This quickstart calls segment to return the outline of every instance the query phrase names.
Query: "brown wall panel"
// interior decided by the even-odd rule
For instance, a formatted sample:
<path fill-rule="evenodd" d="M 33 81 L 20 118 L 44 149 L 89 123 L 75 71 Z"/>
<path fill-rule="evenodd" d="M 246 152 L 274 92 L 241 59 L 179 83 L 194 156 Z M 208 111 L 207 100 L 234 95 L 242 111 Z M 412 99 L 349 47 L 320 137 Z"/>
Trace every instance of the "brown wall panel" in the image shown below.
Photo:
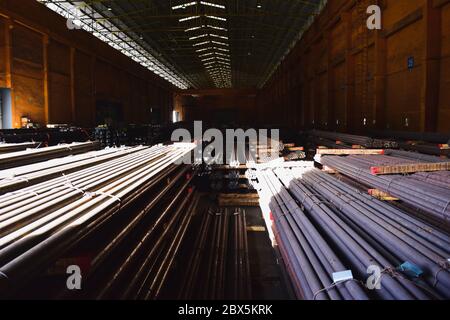
<path fill-rule="evenodd" d="M 84 53 L 78 51 L 75 53 L 74 66 L 76 72 L 74 77 L 75 111 L 77 122 L 79 125 L 88 127 L 94 125 L 95 98 L 94 93 L 94 79 L 93 75 L 94 73 L 93 69 L 94 61 L 93 57 Z"/>
<path fill-rule="evenodd" d="M 68 124 L 72 123 L 71 95 L 70 78 L 69 76 L 51 72 L 49 75 L 49 122 L 53 123 L 64 124 Z"/>
<path fill-rule="evenodd" d="M 7 42 L 6 38 L 7 26 L 5 20 L 0 18 L 0 87 L 7 87 L 6 79 L 7 65 L 8 64 L 6 50 L 7 50 L 6 43 Z"/>
<path fill-rule="evenodd" d="M 291 112 L 291 116 L 305 118 L 303 124 L 305 128 L 319 128 L 362 133 L 370 128 L 418 131 L 428 128 L 442 132 L 450 132 L 450 2 L 431 0 L 386 0 L 378 2 L 382 7 L 382 31 L 369 31 L 366 26 L 368 16 L 365 12 L 368 5 L 378 1 L 343 1 L 329 1 L 326 7 L 303 37 L 281 65 L 259 94 L 258 102 L 264 103 L 264 113 L 259 119 L 269 119 L 273 109 L 287 109 L 300 108 L 300 112 Z M 295 65 L 301 65 L 300 85 L 303 93 L 302 99 L 296 100 L 296 85 L 292 84 L 288 70 L 293 70 Z M 441 42 L 441 57 L 435 55 L 436 41 Z M 441 20 L 439 28 L 435 27 L 436 9 Z M 410 70 L 407 63 L 410 57 L 414 58 L 414 67 Z M 435 125 L 433 125 L 433 113 L 439 112 Z M 293 126 L 293 122 L 284 119 L 284 124 Z M 285 84 L 280 94 L 280 83 Z M 437 85 L 440 90 L 432 90 Z M 336 121 L 342 124 L 336 126 Z M 348 119 L 347 126 L 344 119 Z"/>
<path fill-rule="evenodd" d="M 405 130 L 420 131 L 420 111 L 422 68 L 425 57 L 424 50 L 425 49 L 423 20 L 415 22 L 395 33 L 387 39 L 387 100 L 386 104 L 388 109 L 386 113 L 389 128 L 396 130 Z M 408 58 L 414 58 L 415 67 L 411 70 L 408 70 Z"/>
<path fill-rule="evenodd" d="M 49 76 L 48 80 L 49 100 L 49 123 L 68 124 L 75 122 L 72 118 L 71 91 L 70 68 L 70 48 L 63 44 L 53 40 L 50 40 L 48 47 L 48 60 Z"/>
<path fill-rule="evenodd" d="M 21 123 L 21 117 L 29 117 L 33 122 L 40 123 L 45 123 L 45 103 L 44 80 L 43 38 L 42 34 L 21 26 L 15 25 L 11 32 L 12 54 L 11 63 L 12 75 L 11 73 L 14 105 L 13 114 L 13 126 L 18 127 Z"/>
<path fill-rule="evenodd" d="M 256 108 L 256 91 L 252 92 L 246 90 L 230 89 L 218 89 L 205 92 L 201 91 L 196 92 L 192 91 L 188 94 L 180 92 L 180 96 L 175 99 L 179 101 L 178 110 L 182 110 L 184 114 L 183 120 L 189 121 L 200 120 L 211 123 L 230 122 L 234 122 L 240 125 L 246 125 L 255 126 L 258 121 L 258 116 L 261 110 Z M 277 114 L 273 113 L 272 116 L 278 119 L 284 111 L 278 110 Z M 273 120 L 274 124 L 278 120 Z"/>
<path fill-rule="evenodd" d="M 442 18 L 441 22 L 442 38 L 440 73 L 440 98 L 439 103 L 438 126 L 439 131 L 446 132 L 450 132 L 450 1 L 442 9 Z"/>
<path fill-rule="evenodd" d="M 43 79 L 26 77 L 18 74 L 13 74 L 14 99 L 15 107 L 13 120 L 13 124 L 16 128 L 20 126 L 20 120 L 22 116 L 28 117 L 37 123 L 45 123 L 44 96 L 44 86 Z"/>
<path fill-rule="evenodd" d="M 333 96 L 335 112 L 336 128 L 344 128 L 347 121 L 347 116 L 345 100 L 346 82 L 346 76 L 345 65 L 346 64 L 342 63 L 334 68 L 334 87 L 332 92 Z"/>
<path fill-rule="evenodd" d="M 42 34 L 35 32 L 28 28 L 23 27 L 19 25 L 15 25 L 12 32 L 12 52 L 14 59 L 26 61 L 40 65 L 43 65 L 43 38 Z"/>
<path fill-rule="evenodd" d="M 13 125 L 19 128 L 21 116 L 30 117 L 33 122 L 44 125 L 48 122 L 55 123 L 65 123 L 83 126 L 95 126 L 96 102 L 100 100 L 122 105 L 124 112 L 124 122 L 145 123 L 150 120 L 149 106 L 152 102 L 161 109 L 164 116 L 160 121 L 168 123 L 172 107 L 172 99 L 174 87 L 164 80 L 86 32 L 82 31 L 71 31 L 67 29 L 65 19 L 33 0 L 2 0 L 0 6 L 0 87 L 7 86 L 7 69 L 11 68 L 11 81 L 13 100 Z M 12 20 L 11 41 L 11 59 L 7 59 L 6 37 L 8 33 L 7 22 Z M 149 87 L 155 92 L 150 94 Z"/>

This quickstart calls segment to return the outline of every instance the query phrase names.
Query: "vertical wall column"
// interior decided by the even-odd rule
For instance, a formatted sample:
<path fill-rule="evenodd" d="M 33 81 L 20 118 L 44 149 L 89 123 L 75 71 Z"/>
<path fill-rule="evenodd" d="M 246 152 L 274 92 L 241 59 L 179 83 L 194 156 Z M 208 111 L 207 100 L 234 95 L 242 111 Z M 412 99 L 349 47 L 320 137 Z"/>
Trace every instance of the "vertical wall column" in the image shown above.
<path fill-rule="evenodd" d="M 346 86 L 345 95 L 345 119 L 343 119 L 344 125 L 345 130 L 349 129 L 353 129 L 352 126 L 355 121 L 354 111 L 355 111 L 355 101 L 354 97 L 355 89 L 355 61 L 354 56 L 352 53 L 352 17 L 350 12 L 345 12 L 342 16 L 342 20 L 345 25 L 345 38 L 346 42 L 345 59 L 345 88 Z"/>
<path fill-rule="evenodd" d="M 10 89 L 11 109 L 10 117 L 11 123 L 7 124 L 14 127 L 15 112 L 15 94 L 12 79 L 13 66 L 12 61 L 12 31 L 14 27 L 12 22 L 10 18 L 6 18 L 5 28 L 4 33 L 5 31 L 5 59 L 6 87 Z"/>
<path fill-rule="evenodd" d="M 11 53 L 12 47 L 11 32 L 13 28 L 13 24 L 9 18 L 4 20 L 6 21 L 4 30 L 5 34 L 5 61 L 6 81 L 6 85 L 8 88 L 12 88 L 12 51 Z"/>
<path fill-rule="evenodd" d="M 43 43 L 43 60 L 44 82 L 44 114 L 45 124 L 49 124 L 50 120 L 51 122 L 49 111 L 49 75 L 48 54 L 49 39 L 48 35 L 43 35 L 42 39 Z"/>
<path fill-rule="evenodd" d="M 331 32 L 328 30 L 325 34 L 326 47 L 327 53 L 326 52 L 327 58 L 327 103 L 328 109 L 327 120 L 327 124 L 326 128 L 333 131 L 336 127 L 336 105 L 334 99 L 334 68 L 332 58 L 332 41 Z"/>
<path fill-rule="evenodd" d="M 423 11 L 423 16 L 425 28 L 425 60 L 423 66 L 423 80 L 420 107 L 420 123 L 421 131 L 428 131 L 432 132 L 437 130 L 438 120 L 439 96 L 440 90 L 439 86 L 440 76 L 441 35 L 441 9 L 434 7 L 434 0 L 426 0 Z"/>
<path fill-rule="evenodd" d="M 321 97 L 320 87 L 318 84 L 319 80 L 318 80 L 320 72 L 317 68 L 319 60 L 319 48 L 317 44 L 314 44 L 312 51 L 312 58 L 311 58 L 313 65 L 317 67 L 313 69 L 313 73 L 314 73 L 312 81 L 313 98 L 311 101 L 311 107 L 313 110 L 313 117 L 312 122 L 313 128 L 320 128 L 321 124 L 321 105 L 320 107 Z"/>
<path fill-rule="evenodd" d="M 76 51 L 74 47 L 70 47 L 70 56 L 69 60 L 70 72 L 70 87 L 71 107 L 71 113 L 72 123 L 76 123 L 77 121 L 76 116 L 75 85 L 75 55 Z"/>
<path fill-rule="evenodd" d="M 374 38 L 375 44 L 375 62 L 374 85 L 374 101 L 373 106 L 374 110 L 373 112 L 375 123 L 375 128 L 381 130 L 386 129 L 386 93 L 387 85 L 386 87 L 387 59 L 387 41 L 383 31 L 384 24 L 383 15 L 382 16 L 382 30 L 376 30 Z M 383 0 L 377 0 L 377 4 L 384 10 L 386 6 Z"/>
<path fill-rule="evenodd" d="M 95 55 L 91 55 L 91 78 L 92 92 L 91 99 L 92 97 L 91 108 L 91 117 L 92 125 L 97 125 L 96 120 L 96 86 L 95 75 L 96 61 L 97 59 Z"/>

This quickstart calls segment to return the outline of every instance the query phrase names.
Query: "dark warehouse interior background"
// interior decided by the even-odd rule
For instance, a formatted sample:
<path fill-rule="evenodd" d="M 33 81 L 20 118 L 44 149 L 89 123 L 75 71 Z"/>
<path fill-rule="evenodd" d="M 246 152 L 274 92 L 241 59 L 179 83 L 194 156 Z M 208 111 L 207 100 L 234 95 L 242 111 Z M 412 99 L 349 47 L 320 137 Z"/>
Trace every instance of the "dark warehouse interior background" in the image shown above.
<path fill-rule="evenodd" d="M 0 88 L 12 88 L 12 128 L 21 127 L 20 117 L 26 116 L 36 123 L 68 123 L 80 126 L 97 126 L 95 110 L 98 103 L 104 102 L 120 106 L 126 123 L 145 123 L 152 119 L 151 111 L 157 111 L 161 123 L 171 122 L 173 106 L 183 120 L 215 120 L 220 112 L 231 113 L 238 123 L 275 124 L 298 128 L 315 128 L 362 133 L 371 129 L 409 131 L 449 132 L 450 128 L 449 63 L 449 7 L 447 1 L 383 1 L 383 29 L 371 31 L 365 28 L 365 9 L 371 1 L 345 1 L 335 0 L 329 2 L 302 36 L 301 40 L 294 45 L 302 26 L 317 8 L 318 1 L 287 1 L 273 11 L 269 8 L 259 13 L 255 1 L 238 2 L 230 9 L 229 28 L 233 30 L 231 46 L 232 58 L 232 87 L 217 89 L 196 55 L 168 1 L 155 1 L 145 10 L 136 8 L 139 4 L 111 1 L 111 8 L 119 10 L 133 10 L 132 30 L 142 30 L 143 40 L 161 47 L 160 55 L 190 80 L 189 92 L 183 92 L 86 32 L 67 30 L 65 19 L 33 0 L 14 1 L 2 0 L 0 51 Z M 143 13 L 156 16 L 150 21 L 141 20 Z M 279 1 L 267 1 L 267 5 L 277 6 Z M 289 19 L 299 21 L 294 26 Z"/>
<path fill-rule="evenodd" d="M 99 300 L 450 300 L 450 0 L 38 0 L 0 0 L 0 299 Z M 271 130 L 266 144 L 260 137 L 244 139 L 244 161 L 239 161 L 239 146 L 226 153 L 217 152 L 197 163 L 180 163 L 212 140 L 201 136 L 208 128 L 220 133 L 239 128 Z M 178 144 L 170 136 L 177 128 L 192 133 L 201 120 L 200 135 Z M 82 271 L 83 290 L 66 279 L 73 265 Z M 368 274 L 373 266 L 380 268 L 381 289 L 370 288 Z M 368 18 L 380 17 L 381 28 L 369 29 Z M 208 164 L 213 157 L 230 162 Z M 379 16 L 367 9 L 380 8 Z"/>

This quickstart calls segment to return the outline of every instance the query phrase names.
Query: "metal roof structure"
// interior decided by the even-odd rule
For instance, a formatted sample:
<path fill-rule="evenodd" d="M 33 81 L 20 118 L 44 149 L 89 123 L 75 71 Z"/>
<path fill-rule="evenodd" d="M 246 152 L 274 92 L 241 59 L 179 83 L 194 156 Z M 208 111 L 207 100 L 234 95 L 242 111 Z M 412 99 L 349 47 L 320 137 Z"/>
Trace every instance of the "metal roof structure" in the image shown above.
<path fill-rule="evenodd" d="M 210 0 L 204 1 L 182 0 L 87 0 L 83 1 L 37 0 L 51 9 L 68 18 L 68 27 L 85 29 L 162 77 L 180 89 L 229 88 L 261 87 L 270 77 L 273 72 L 323 7 L 326 0 Z"/>

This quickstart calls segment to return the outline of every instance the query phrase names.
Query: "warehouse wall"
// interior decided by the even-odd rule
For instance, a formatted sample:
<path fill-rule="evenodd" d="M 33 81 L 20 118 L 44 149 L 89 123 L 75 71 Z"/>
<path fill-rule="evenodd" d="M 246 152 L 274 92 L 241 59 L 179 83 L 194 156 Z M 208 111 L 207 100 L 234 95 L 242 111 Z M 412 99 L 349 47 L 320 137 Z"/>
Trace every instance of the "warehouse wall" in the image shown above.
<path fill-rule="evenodd" d="M 252 89 L 210 89 L 208 90 L 187 90 L 178 92 L 175 97 L 175 110 L 179 112 L 183 120 L 188 121 L 200 120 L 211 123 L 236 123 L 240 125 L 254 125 L 256 113 L 256 101 L 257 91 Z"/>
<path fill-rule="evenodd" d="M 34 122 L 42 125 L 50 123 L 64 123 L 85 126 L 95 126 L 96 107 L 99 103 L 121 107 L 123 111 L 124 122 L 143 123 L 150 122 L 151 110 L 160 109 L 161 121 L 169 121 L 173 100 L 173 87 L 167 82 L 86 32 L 67 29 L 65 19 L 33 0 L 0 0 L 0 88 L 11 88 L 13 120 L 13 127 L 19 127 L 21 116 L 27 116 Z"/>
<path fill-rule="evenodd" d="M 259 121 L 264 122 L 268 119 L 294 127 L 318 128 L 362 133 L 368 129 L 390 129 L 406 131 L 429 131 L 450 132 L 450 0 L 329 0 L 324 10 L 277 70 L 258 96 Z M 382 9 L 382 30 L 369 31 L 366 25 L 367 15 L 365 11 L 370 4 L 379 4 Z M 408 68 L 408 62 L 413 64 L 412 68 Z"/>

